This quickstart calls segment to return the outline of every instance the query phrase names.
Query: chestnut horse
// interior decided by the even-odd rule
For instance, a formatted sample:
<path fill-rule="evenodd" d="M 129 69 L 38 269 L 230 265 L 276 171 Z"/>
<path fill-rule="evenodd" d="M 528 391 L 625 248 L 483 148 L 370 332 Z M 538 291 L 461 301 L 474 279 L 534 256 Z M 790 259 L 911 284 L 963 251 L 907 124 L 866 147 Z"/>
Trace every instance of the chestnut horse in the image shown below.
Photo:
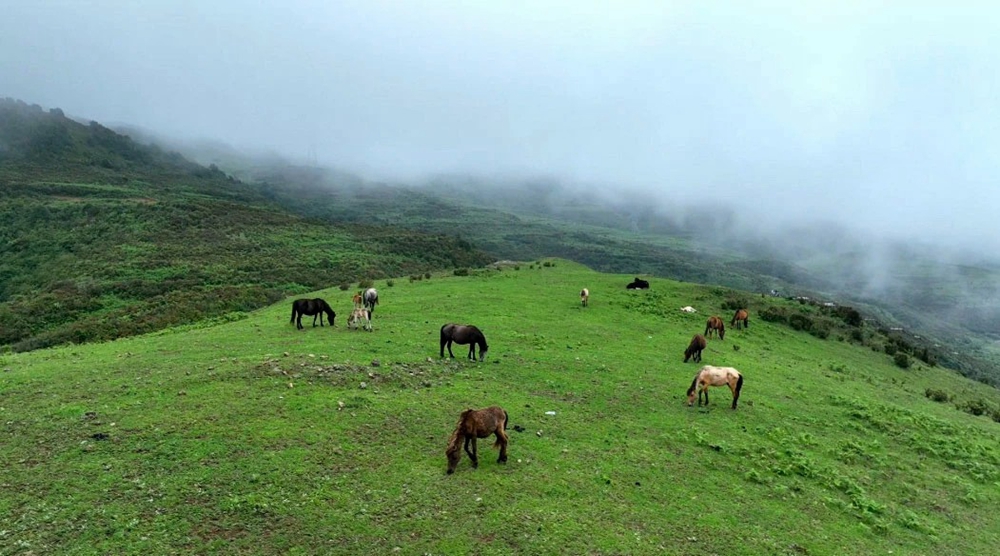
<path fill-rule="evenodd" d="M 477 344 L 479 348 L 479 361 L 484 361 L 488 350 L 488 346 L 483 333 L 477 327 L 470 325 L 462 325 L 450 323 L 442 326 L 440 330 L 440 357 L 444 357 L 444 349 L 447 346 L 450 357 L 454 358 L 451 346 L 453 342 L 462 345 L 469 344 L 469 350 L 468 359 L 476 360 L 475 352 Z"/>
<path fill-rule="evenodd" d="M 749 327 L 749 323 L 748 312 L 744 309 L 738 309 L 735 313 L 733 318 L 731 322 L 731 326 L 735 326 L 737 330 Z"/>
<path fill-rule="evenodd" d="M 702 394 L 705 400 L 704 405 L 709 405 L 708 390 L 711 386 L 729 385 L 733 395 L 732 409 L 736 409 L 742 386 L 744 381 L 740 372 L 734 368 L 726 367 L 703 366 L 695 376 L 690 387 L 687 392 L 689 406 L 693 405 L 696 389 L 698 394 L 698 402 L 701 407 Z"/>
<path fill-rule="evenodd" d="M 725 331 L 724 321 L 719 316 L 711 316 L 707 321 L 704 334 L 707 338 L 711 338 L 711 333 L 714 331 L 719 339 L 724 339 Z"/>
<path fill-rule="evenodd" d="M 589 291 L 586 287 L 580 292 L 581 302 L 583 307 L 587 307 L 588 306 L 589 296 Z"/>
<path fill-rule="evenodd" d="M 694 362 L 701 362 L 701 355 L 707 344 L 706 338 L 700 334 L 693 335 L 693 337 L 688 347 L 684 352 L 684 363 L 688 362 L 688 360 L 693 358 Z"/>
<path fill-rule="evenodd" d="M 324 299 L 318 298 L 312 299 L 299 299 L 294 301 L 290 322 L 296 323 L 299 330 L 303 329 L 301 321 L 303 315 L 314 316 L 313 327 L 315 327 L 317 317 L 319 318 L 320 326 L 323 326 L 323 314 L 325 313 L 331 326 L 335 326 L 334 322 L 336 314 Z"/>
<path fill-rule="evenodd" d="M 368 331 L 372 331 L 371 318 L 371 313 L 369 310 L 361 308 L 355 308 L 348 318 L 348 328 L 358 329 L 360 327 Z"/>
<path fill-rule="evenodd" d="M 453 474 L 461 458 L 461 450 L 464 440 L 464 449 L 472 461 L 473 468 L 478 468 L 477 445 L 477 438 L 485 438 L 493 434 L 497 437 L 493 447 L 501 449 L 497 463 L 504 464 L 507 460 L 507 453 L 508 437 L 505 431 L 508 420 L 508 413 L 498 405 L 486 408 L 477 410 L 471 408 L 462 412 L 455 429 L 450 438 L 446 453 L 448 464 L 447 474 Z M 472 450 L 468 449 L 471 442 Z"/>
<path fill-rule="evenodd" d="M 361 308 L 362 306 L 362 295 L 360 291 L 357 292 L 357 293 L 353 295 L 352 300 L 355 309 L 356 308 Z"/>

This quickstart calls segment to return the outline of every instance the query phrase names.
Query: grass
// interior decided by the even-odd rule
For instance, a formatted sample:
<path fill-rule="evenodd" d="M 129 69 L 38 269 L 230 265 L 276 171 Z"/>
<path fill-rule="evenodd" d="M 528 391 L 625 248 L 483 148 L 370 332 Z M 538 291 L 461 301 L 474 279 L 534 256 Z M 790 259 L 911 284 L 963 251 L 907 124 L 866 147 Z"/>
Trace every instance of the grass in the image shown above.
<path fill-rule="evenodd" d="M 728 390 L 713 388 L 709 408 L 685 407 L 683 395 L 698 366 L 681 362 L 684 347 L 709 314 L 720 313 L 728 291 L 653 278 L 650 291 L 625 291 L 630 276 L 600 274 L 565 260 L 494 271 L 471 270 L 468 277 L 443 272 L 422 280 L 376 280 L 382 302 L 374 313 L 372 334 L 345 329 L 351 291 L 320 290 L 338 312 L 337 327 L 294 329 L 288 303 L 139 337 L 0 356 L 0 554 L 329 554 L 333 553 L 536 554 L 986 554 L 1000 544 L 1000 520 L 992 510 L 1000 501 L 1000 424 L 926 398 L 927 388 L 998 405 L 998 391 L 918 361 L 907 371 L 870 349 L 761 321 L 751 304 L 751 328 L 710 342 L 703 362 L 738 367 L 747 377 L 738 411 L 730 411 Z M 499 404 L 510 412 L 510 462 L 502 467 L 484 441 L 478 471 L 464 457 L 454 475 L 445 476 L 444 446 L 461 409 Z M 484 330 L 491 345 L 486 363 L 468 362 L 459 346 L 454 360 L 438 359 L 437 333 L 441 323 L 472 322 Z M 590 288 L 590 308 L 579 307 L 579 288 Z M 693 316 L 678 311 L 687 304 L 699 310 Z"/>

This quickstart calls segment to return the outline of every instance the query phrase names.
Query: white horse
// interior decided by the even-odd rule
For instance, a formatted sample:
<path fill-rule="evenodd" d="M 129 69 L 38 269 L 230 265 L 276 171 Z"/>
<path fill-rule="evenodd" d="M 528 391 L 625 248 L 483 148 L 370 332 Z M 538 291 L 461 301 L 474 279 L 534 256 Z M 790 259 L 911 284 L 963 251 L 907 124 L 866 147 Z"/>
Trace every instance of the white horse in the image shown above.
<path fill-rule="evenodd" d="M 364 292 L 363 297 L 363 306 L 369 310 L 369 312 L 373 312 L 375 307 L 378 303 L 378 294 L 375 288 L 369 288 Z"/>
<path fill-rule="evenodd" d="M 582 306 L 584 307 L 588 306 L 589 296 L 589 291 L 587 288 L 583 288 L 580 294 Z"/>

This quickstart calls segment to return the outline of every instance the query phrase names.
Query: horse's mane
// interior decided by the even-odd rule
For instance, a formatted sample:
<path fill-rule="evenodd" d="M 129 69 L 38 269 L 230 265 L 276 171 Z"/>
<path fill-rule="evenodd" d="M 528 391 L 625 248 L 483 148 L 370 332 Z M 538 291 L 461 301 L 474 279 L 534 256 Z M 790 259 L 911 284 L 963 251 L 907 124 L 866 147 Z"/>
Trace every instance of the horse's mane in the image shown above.
<path fill-rule="evenodd" d="M 700 370 L 695 376 L 690 387 L 687 392 L 686 395 L 690 396 L 695 390 L 697 386 L 697 382 L 699 377 L 701 373 L 700 374 Z"/>
<path fill-rule="evenodd" d="M 463 436 L 462 432 L 463 426 L 466 420 L 475 410 L 470 408 L 462 412 L 456 424 L 456 426 L 449 439 L 449 443 L 446 452 L 451 453 L 459 450 L 460 448 L 461 437 Z"/>

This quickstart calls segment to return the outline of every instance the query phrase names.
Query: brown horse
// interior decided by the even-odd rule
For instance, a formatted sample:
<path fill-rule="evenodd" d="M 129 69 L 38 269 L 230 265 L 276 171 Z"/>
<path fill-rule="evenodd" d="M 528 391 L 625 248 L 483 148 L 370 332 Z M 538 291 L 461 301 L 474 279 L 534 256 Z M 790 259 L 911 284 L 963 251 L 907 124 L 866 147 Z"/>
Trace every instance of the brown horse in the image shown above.
<path fill-rule="evenodd" d="M 693 335 L 693 338 L 684 353 L 684 360 L 685 364 L 692 357 L 694 362 L 701 362 L 701 355 L 707 344 L 706 338 L 700 334 Z"/>
<path fill-rule="evenodd" d="M 711 333 L 714 331 L 719 339 L 724 339 L 725 331 L 724 321 L 719 316 L 711 316 L 707 321 L 704 334 L 707 338 L 711 338 Z"/>
<path fill-rule="evenodd" d="M 478 468 L 477 445 L 477 438 L 485 438 L 493 434 L 497 437 L 493 447 L 500 448 L 498 463 L 503 465 L 507 460 L 507 453 L 508 437 L 505 431 L 508 420 L 508 413 L 498 405 L 486 408 L 477 410 L 471 408 L 462 412 L 455 429 L 450 438 L 446 453 L 448 464 L 447 474 L 452 474 L 457 466 L 461 458 L 461 450 L 464 440 L 464 449 L 470 458 L 474 468 Z M 472 450 L 468 449 L 471 441 Z"/>
<path fill-rule="evenodd" d="M 589 298 L 589 291 L 587 288 L 583 288 L 580 294 L 581 300 L 581 302 L 583 307 L 587 307 L 588 306 Z"/>
<path fill-rule="evenodd" d="M 476 360 L 475 352 L 477 344 L 479 348 L 479 361 L 484 361 L 488 350 L 488 346 L 483 333 L 477 327 L 470 325 L 462 325 L 450 323 L 442 326 L 440 333 L 440 357 L 444 357 L 444 349 L 447 346 L 450 357 L 454 358 L 451 346 L 453 342 L 462 345 L 469 344 L 469 350 L 468 359 Z"/>
<path fill-rule="evenodd" d="M 689 406 L 693 405 L 695 393 L 697 389 L 699 406 L 702 406 L 701 400 L 704 393 L 704 405 L 708 406 L 708 387 L 713 386 L 729 385 L 733 395 L 732 409 L 736 409 L 742 386 L 744 381 L 740 372 L 734 368 L 725 367 L 703 366 L 695 376 L 690 387 L 687 392 Z"/>
<path fill-rule="evenodd" d="M 738 309 L 735 313 L 733 318 L 731 322 L 731 326 L 735 326 L 737 330 L 749 327 L 749 323 L 748 312 L 744 309 Z"/>
<path fill-rule="evenodd" d="M 355 309 L 356 308 L 362 308 L 362 295 L 360 291 L 358 291 L 358 292 L 354 294 L 352 300 Z"/>
<path fill-rule="evenodd" d="M 314 316 L 313 327 L 315 327 L 317 317 L 319 318 L 320 326 L 323 326 L 323 314 L 325 313 L 331 326 L 335 326 L 334 322 L 336 314 L 324 299 L 318 298 L 312 299 L 299 299 L 294 301 L 290 322 L 296 323 L 298 329 L 304 329 L 301 320 L 303 315 Z"/>

